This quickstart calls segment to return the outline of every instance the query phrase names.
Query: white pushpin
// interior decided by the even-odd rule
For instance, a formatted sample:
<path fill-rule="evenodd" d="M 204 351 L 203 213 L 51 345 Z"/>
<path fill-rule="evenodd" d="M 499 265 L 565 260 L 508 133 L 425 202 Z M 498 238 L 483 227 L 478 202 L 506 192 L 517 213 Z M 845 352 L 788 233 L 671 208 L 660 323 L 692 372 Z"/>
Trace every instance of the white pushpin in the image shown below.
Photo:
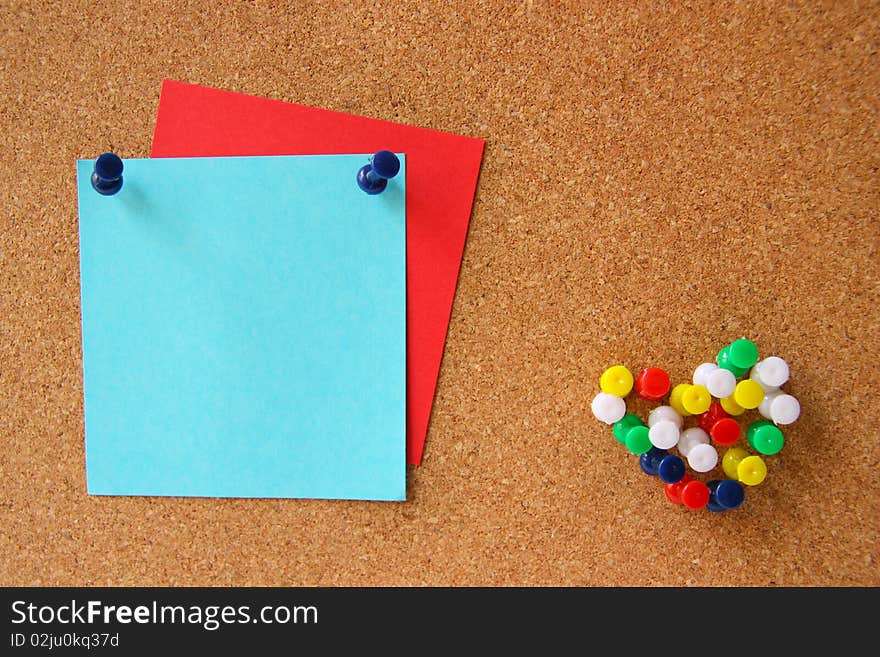
<path fill-rule="evenodd" d="M 700 385 L 708 388 L 707 383 L 707 378 L 710 374 L 719 369 L 719 366 L 714 363 L 706 362 L 698 366 L 693 373 L 693 385 Z"/>
<path fill-rule="evenodd" d="M 710 444 L 709 435 L 701 428 L 695 427 L 686 430 L 682 432 L 677 446 L 679 451 L 683 456 L 688 457 L 692 449 L 698 445 L 703 444 Z"/>
<path fill-rule="evenodd" d="M 733 394 L 737 384 L 736 377 L 731 371 L 723 368 L 717 368 L 705 377 L 705 386 L 713 397 L 719 399 L 723 399 L 729 397 Z"/>
<path fill-rule="evenodd" d="M 592 402 L 591 407 L 594 416 L 600 421 L 610 425 L 620 420 L 626 414 L 626 405 L 623 399 L 614 395 L 601 392 L 596 395 Z"/>
<path fill-rule="evenodd" d="M 755 364 L 750 373 L 750 378 L 759 383 L 766 392 L 768 388 L 778 388 L 786 383 L 789 379 L 790 373 L 790 369 L 786 361 L 779 357 L 771 356 Z"/>
<path fill-rule="evenodd" d="M 800 405 L 798 400 L 793 396 L 783 392 L 779 391 L 772 394 L 767 394 L 758 409 L 760 414 L 767 419 L 779 425 L 787 425 L 793 423 L 799 418 L 800 412 Z"/>
<path fill-rule="evenodd" d="M 648 426 L 652 427 L 659 422 L 664 421 L 672 421 L 678 429 L 681 429 L 683 425 L 683 419 L 681 415 L 670 406 L 660 406 L 650 411 L 648 418 Z"/>
<path fill-rule="evenodd" d="M 770 408 L 773 401 L 779 394 L 783 394 L 778 390 L 766 392 L 764 398 L 757 409 L 760 415 L 769 420 L 772 420 Z"/>
<path fill-rule="evenodd" d="M 661 420 L 654 423 L 649 430 L 649 439 L 652 445 L 659 449 L 671 449 L 677 445 L 680 437 L 680 431 L 678 426 L 674 420 Z"/>
<path fill-rule="evenodd" d="M 688 464 L 694 471 L 702 473 L 709 472 L 717 466 L 718 460 L 718 454 L 716 448 L 709 444 L 697 444 L 692 448 L 687 456 Z"/>

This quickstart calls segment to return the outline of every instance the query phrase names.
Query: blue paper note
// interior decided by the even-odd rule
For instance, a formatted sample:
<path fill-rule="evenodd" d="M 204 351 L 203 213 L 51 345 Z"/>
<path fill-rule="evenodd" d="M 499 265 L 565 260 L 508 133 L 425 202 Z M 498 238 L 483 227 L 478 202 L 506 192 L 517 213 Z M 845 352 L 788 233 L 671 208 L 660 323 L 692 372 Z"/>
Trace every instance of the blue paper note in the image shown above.
<path fill-rule="evenodd" d="M 115 196 L 100 196 L 89 184 L 93 161 L 78 161 L 85 425 L 88 492 L 100 495 L 341 498 L 379 500 L 405 500 L 405 156 L 401 156 L 401 172 L 381 195 L 371 197 L 359 190 L 354 177 L 369 155 L 155 159 L 125 160 L 123 189 Z"/>

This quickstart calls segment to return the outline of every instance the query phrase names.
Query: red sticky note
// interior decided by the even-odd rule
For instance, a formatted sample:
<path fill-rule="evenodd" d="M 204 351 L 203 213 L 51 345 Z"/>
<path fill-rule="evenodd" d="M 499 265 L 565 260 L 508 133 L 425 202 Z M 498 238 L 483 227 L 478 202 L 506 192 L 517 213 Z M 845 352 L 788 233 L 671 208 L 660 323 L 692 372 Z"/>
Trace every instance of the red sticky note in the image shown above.
<path fill-rule="evenodd" d="M 384 149 L 406 153 L 407 278 L 407 462 L 419 465 L 421 460 L 484 147 L 483 140 L 427 129 L 167 80 L 163 82 L 151 153 L 152 157 L 177 157 L 372 153 Z"/>

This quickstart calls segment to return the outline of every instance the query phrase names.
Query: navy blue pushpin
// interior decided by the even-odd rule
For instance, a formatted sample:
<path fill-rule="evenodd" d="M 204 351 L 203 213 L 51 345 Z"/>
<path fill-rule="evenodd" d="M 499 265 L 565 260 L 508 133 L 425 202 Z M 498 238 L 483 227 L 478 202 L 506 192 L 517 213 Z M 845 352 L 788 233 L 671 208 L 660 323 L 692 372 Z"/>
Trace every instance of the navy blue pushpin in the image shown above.
<path fill-rule="evenodd" d="M 370 163 L 359 170 L 357 176 L 357 183 L 361 190 L 372 195 L 378 194 L 385 190 L 388 180 L 396 176 L 400 169 L 400 161 L 392 151 L 382 150 L 371 156 Z"/>
<path fill-rule="evenodd" d="M 718 480 L 713 480 L 706 483 L 710 491 L 710 498 L 706 506 L 709 511 L 716 513 L 720 513 L 726 510 L 725 507 L 720 504 L 717 498 L 717 491 L 718 487 L 721 482 Z"/>
<path fill-rule="evenodd" d="M 123 162 L 117 155 L 108 152 L 101 155 L 96 159 L 93 172 L 91 178 L 91 183 L 94 189 L 100 194 L 109 196 L 119 192 L 123 184 Z"/>
<path fill-rule="evenodd" d="M 709 486 L 710 490 L 710 502 L 714 502 L 724 510 L 731 510 L 740 506 L 744 500 L 744 488 L 740 482 L 733 480 L 725 480 L 719 482 L 710 482 Z"/>
<path fill-rule="evenodd" d="M 669 453 L 665 450 L 654 447 L 652 447 L 648 452 L 641 455 L 639 460 L 641 469 L 647 474 L 653 476 L 658 476 L 658 466 L 667 455 Z"/>
<path fill-rule="evenodd" d="M 686 468 L 684 462 L 680 457 L 673 455 L 666 455 L 659 463 L 657 467 L 657 474 L 662 481 L 667 484 L 672 484 L 681 480 L 684 476 L 686 472 Z"/>

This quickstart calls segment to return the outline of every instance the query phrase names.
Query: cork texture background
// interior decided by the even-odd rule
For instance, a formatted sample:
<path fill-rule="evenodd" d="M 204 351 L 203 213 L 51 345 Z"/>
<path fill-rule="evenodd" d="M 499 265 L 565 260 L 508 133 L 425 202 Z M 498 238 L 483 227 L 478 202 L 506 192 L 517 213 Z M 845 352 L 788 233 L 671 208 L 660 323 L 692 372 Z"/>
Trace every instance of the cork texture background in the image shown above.
<path fill-rule="evenodd" d="M 262 1 L 97 3 L 0 0 L 0 391 L 0 585 L 878 585 L 880 262 L 878 99 L 880 95 L 880 2 L 501 2 L 285 3 Z M 74 161 L 112 149 L 124 157 L 148 157 L 161 80 L 167 78 L 482 137 L 486 149 L 422 468 L 409 468 L 408 503 L 88 497 L 85 490 L 78 245 Z M 675 507 L 588 410 L 602 370 L 612 364 L 665 366 L 679 382 L 723 345 L 744 334 L 793 365 L 791 390 L 803 403 L 804 417 L 786 431 L 787 445 L 740 511 L 718 515 Z"/>

